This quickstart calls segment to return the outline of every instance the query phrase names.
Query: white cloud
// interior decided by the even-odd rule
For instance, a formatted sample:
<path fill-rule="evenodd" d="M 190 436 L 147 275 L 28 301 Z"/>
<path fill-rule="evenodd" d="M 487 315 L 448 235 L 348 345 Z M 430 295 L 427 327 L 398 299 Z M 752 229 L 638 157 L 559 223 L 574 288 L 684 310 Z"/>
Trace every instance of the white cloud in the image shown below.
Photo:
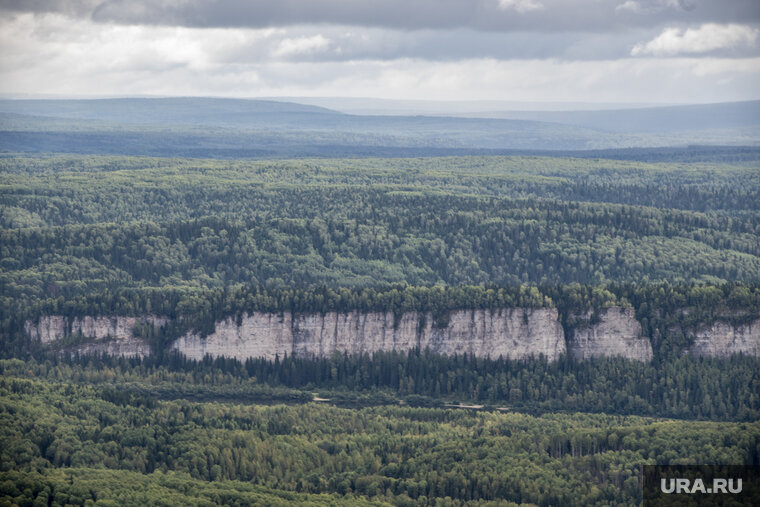
<path fill-rule="evenodd" d="M 659 12 L 668 9 L 677 9 L 687 11 L 693 10 L 696 6 L 689 0 L 626 0 L 625 2 L 616 6 L 615 11 L 627 11 L 639 14 L 650 14 Z"/>
<path fill-rule="evenodd" d="M 760 80 L 760 58 L 753 54 L 752 58 L 715 58 L 711 56 L 663 58 L 650 57 L 573 60 L 537 58 L 524 59 L 472 57 L 472 52 L 456 59 L 442 60 L 406 57 L 402 50 L 391 58 L 379 58 L 371 51 L 356 52 L 348 61 L 322 61 L 303 52 L 335 52 L 339 46 L 350 49 L 363 37 L 370 39 L 365 44 L 405 48 L 396 33 L 388 30 L 348 30 L 339 27 L 319 26 L 272 29 L 208 29 L 155 26 L 128 26 L 96 23 L 55 14 L 39 15 L 23 14 L 0 20 L 0 93 L 80 95 L 257 96 L 330 96 L 381 97 L 400 99 L 604 102 L 701 102 L 757 99 L 757 84 Z M 442 32 L 439 37 L 451 37 L 451 32 Z M 435 44 L 434 33 L 428 43 Z"/>
<path fill-rule="evenodd" d="M 537 0 L 499 0 L 499 7 L 505 10 L 512 9 L 521 14 L 532 11 L 543 10 L 545 6 Z"/>
<path fill-rule="evenodd" d="M 754 47 L 758 37 L 758 29 L 743 25 L 735 24 L 722 25 L 709 23 L 702 25 L 698 28 L 692 28 L 684 30 L 676 28 L 667 28 L 660 35 L 648 42 L 636 44 L 631 51 L 632 56 L 650 55 L 655 56 L 670 56 L 682 54 L 693 54 L 706 53 L 717 50 L 745 47 Z"/>
<path fill-rule="evenodd" d="M 320 34 L 308 37 L 286 38 L 282 40 L 274 53 L 276 57 L 288 57 L 313 54 L 324 51 L 329 47 L 331 41 L 327 38 Z"/>
<path fill-rule="evenodd" d="M 619 4 L 615 9 L 617 11 L 629 11 L 637 13 L 645 11 L 643 7 L 638 1 L 634 0 L 626 0 L 623 4 Z"/>

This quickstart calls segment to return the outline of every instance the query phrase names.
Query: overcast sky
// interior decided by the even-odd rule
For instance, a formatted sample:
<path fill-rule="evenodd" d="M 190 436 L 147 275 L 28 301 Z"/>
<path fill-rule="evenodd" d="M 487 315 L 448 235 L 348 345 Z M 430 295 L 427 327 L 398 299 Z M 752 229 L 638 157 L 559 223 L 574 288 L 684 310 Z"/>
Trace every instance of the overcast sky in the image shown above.
<path fill-rule="evenodd" d="M 375 97 L 398 99 L 682 103 L 760 99 L 760 0 L 211 0 L 0 0 L 0 93 L 92 96 L 135 95 L 264 97 L 271 96 Z"/>

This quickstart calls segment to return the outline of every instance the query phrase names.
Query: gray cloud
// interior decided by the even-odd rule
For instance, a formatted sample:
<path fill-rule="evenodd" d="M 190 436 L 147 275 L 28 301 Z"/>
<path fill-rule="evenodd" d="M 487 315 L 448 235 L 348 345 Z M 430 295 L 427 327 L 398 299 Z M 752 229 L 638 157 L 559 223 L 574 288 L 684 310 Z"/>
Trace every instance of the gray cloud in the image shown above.
<path fill-rule="evenodd" d="M 366 96 L 415 99 L 460 100 L 467 98 L 516 101 L 627 102 L 707 102 L 757 98 L 760 57 L 720 58 L 703 54 L 662 57 L 645 54 L 633 58 L 627 54 L 638 43 L 647 44 L 661 36 L 662 29 L 630 29 L 619 42 L 612 33 L 480 33 L 469 29 L 404 31 L 373 28 L 304 25 L 266 29 L 194 28 L 101 23 L 58 15 L 37 16 L 28 13 L 0 18 L 0 93 L 83 95 L 135 95 L 296 96 Z M 563 57 L 541 58 L 544 54 L 559 54 Z"/>
<path fill-rule="evenodd" d="M 324 26 L 298 26 L 270 36 L 264 41 L 258 40 L 249 46 L 239 48 L 229 56 L 230 61 L 259 61 L 274 57 L 281 60 L 300 61 L 392 60 L 406 58 L 417 58 L 434 61 L 453 61 L 470 58 L 490 58 L 499 60 L 556 58 L 578 60 L 616 59 L 628 56 L 635 45 L 645 40 L 650 40 L 659 35 L 660 30 L 632 30 L 622 35 L 606 33 L 554 32 L 541 34 L 538 38 L 534 33 L 521 31 L 511 32 L 481 32 L 469 29 L 458 29 L 445 31 L 427 30 L 408 31 L 367 28 Z"/>
<path fill-rule="evenodd" d="M 0 0 L 0 9 L 13 12 L 51 13 L 51 12 L 64 14 L 73 17 L 91 17 L 93 12 L 102 2 L 102 0 L 4 0 Z"/>
<path fill-rule="evenodd" d="M 190 0 L 29 0 L 0 0 L 0 7 L 8 11 L 57 12 L 72 16 L 87 17 L 98 22 L 195 27 L 245 27 L 256 28 L 313 24 L 325 24 L 391 28 L 407 30 L 468 28 L 474 30 L 494 31 L 511 30 L 544 31 L 606 31 L 629 27 L 649 27 L 675 23 L 750 23 L 760 21 L 760 3 L 756 0 L 620 0 L 616 2 L 592 0 L 417 0 L 385 0 L 381 2 L 370 0 L 216 0 L 212 1 Z"/>
<path fill-rule="evenodd" d="M 720 37 L 726 31 L 753 34 L 760 32 L 760 27 L 743 25 L 707 25 L 683 31 L 678 29 L 632 29 L 621 33 L 605 32 L 550 32 L 538 34 L 525 31 L 485 32 L 468 29 L 410 31 L 325 25 L 320 26 L 302 25 L 272 31 L 217 53 L 216 59 L 230 63 L 252 63 L 270 61 L 305 62 L 329 62 L 375 60 L 388 61 L 412 58 L 434 61 L 455 61 L 464 59 L 483 58 L 502 60 L 558 59 L 563 60 L 611 60 L 630 57 L 671 56 L 682 54 L 728 58 L 752 57 L 758 54 L 758 45 L 745 37 L 732 44 L 730 39 L 724 42 Z M 708 43 L 708 49 L 688 51 L 649 50 L 654 41 L 660 41 L 663 33 L 673 32 L 689 34 L 696 32 L 697 37 L 687 36 L 675 42 L 680 49 L 696 40 L 702 46 Z M 716 35 L 720 36 L 714 43 L 709 41 Z"/>
<path fill-rule="evenodd" d="M 207 95 L 238 96 L 361 96 L 449 100 L 468 98 L 503 100 L 602 102 L 705 102 L 756 98 L 760 73 L 760 0 L 301 0 L 150 0 L 0 0 L 0 93 Z"/>

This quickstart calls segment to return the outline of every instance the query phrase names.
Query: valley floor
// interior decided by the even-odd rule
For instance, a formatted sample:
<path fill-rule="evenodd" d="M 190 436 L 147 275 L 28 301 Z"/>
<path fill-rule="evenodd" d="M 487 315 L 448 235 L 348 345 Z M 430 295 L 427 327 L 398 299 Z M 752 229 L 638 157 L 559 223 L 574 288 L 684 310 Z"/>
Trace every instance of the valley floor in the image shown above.
<path fill-rule="evenodd" d="M 342 408 L 325 403 L 269 404 L 188 400 L 181 397 L 164 401 L 146 393 L 172 375 L 165 368 L 84 366 L 80 364 L 3 360 L 0 382 L 0 505 L 43 503 L 47 505 L 83 504 L 91 500 L 99 505 L 327 504 L 464 505 L 637 505 L 640 500 L 640 466 L 658 463 L 757 463 L 760 446 L 760 425 L 756 422 L 686 420 L 584 412 L 531 414 L 514 411 L 486 411 L 389 405 Z M 221 370 L 199 367 L 200 378 L 211 384 L 225 376 Z M 191 384 L 194 372 L 187 370 L 183 375 Z"/>

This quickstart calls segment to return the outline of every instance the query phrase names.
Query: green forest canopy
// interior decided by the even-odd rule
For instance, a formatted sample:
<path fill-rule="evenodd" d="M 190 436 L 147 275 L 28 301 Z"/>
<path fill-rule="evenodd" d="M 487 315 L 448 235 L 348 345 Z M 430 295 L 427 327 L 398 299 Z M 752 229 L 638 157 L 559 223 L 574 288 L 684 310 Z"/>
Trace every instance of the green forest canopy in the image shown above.
<path fill-rule="evenodd" d="M 389 284 L 436 285 L 606 284 L 613 283 L 757 281 L 760 268 L 760 172 L 752 164 L 648 164 L 639 162 L 528 157 L 477 157 L 409 159 L 336 159 L 271 162 L 107 157 L 42 156 L 0 159 L 0 283 L 4 313 L 44 302 L 133 288 L 190 294 L 237 285 L 269 287 L 375 287 Z"/>
<path fill-rule="evenodd" d="M 389 406 L 348 409 L 313 404 L 260 406 L 211 402 L 163 401 L 143 396 L 118 396 L 118 390 L 87 382 L 81 374 L 107 376 L 118 386 L 125 379 L 119 368 L 98 369 L 0 361 L 4 374 L 0 384 L 0 498 L 13 502 L 40 500 L 60 504 L 99 500 L 129 505 L 162 501 L 173 504 L 183 501 L 225 504 L 258 501 L 328 502 L 366 500 L 406 504 L 437 502 L 445 506 L 462 500 L 476 505 L 489 500 L 554 505 L 635 505 L 640 497 L 639 468 L 642 463 L 757 463 L 760 446 L 760 426 L 756 423 L 698 422 L 598 414 L 551 414 L 537 415 Z M 135 375 L 138 369 L 126 373 L 130 381 L 150 385 L 151 381 Z M 339 494 L 340 500 L 316 495 Z M 182 383 L 192 385 L 191 376 Z"/>

